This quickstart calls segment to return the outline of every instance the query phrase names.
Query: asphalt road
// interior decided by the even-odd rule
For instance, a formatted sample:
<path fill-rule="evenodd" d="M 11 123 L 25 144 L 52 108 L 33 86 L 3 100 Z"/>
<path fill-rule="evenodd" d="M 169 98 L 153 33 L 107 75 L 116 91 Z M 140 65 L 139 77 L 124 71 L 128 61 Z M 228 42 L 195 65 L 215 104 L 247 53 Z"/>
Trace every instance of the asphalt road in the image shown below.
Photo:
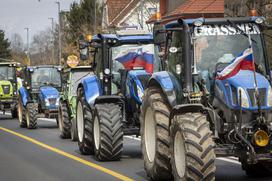
<path fill-rule="evenodd" d="M 17 120 L 11 118 L 7 115 L 0 115 L 0 181 L 49 181 L 94 181 L 121 180 L 148 180 L 143 167 L 143 162 L 141 158 L 140 140 L 135 138 L 125 137 L 124 142 L 124 153 L 121 161 L 113 162 L 98 162 L 91 156 L 84 156 L 80 154 L 76 143 L 69 140 L 63 140 L 59 138 L 59 134 L 56 123 L 52 120 L 40 120 L 38 123 L 38 129 L 34 130 L 30 130 L 19 128 Z M 216 161 L 217 170 L 216 175 L 216 180 L 222 181 L 263 180 L 272 180 L 272 178 L 248 178 L 241 169 L 241 165 L 237 162 L 236 158 L 223 158 Z"/>

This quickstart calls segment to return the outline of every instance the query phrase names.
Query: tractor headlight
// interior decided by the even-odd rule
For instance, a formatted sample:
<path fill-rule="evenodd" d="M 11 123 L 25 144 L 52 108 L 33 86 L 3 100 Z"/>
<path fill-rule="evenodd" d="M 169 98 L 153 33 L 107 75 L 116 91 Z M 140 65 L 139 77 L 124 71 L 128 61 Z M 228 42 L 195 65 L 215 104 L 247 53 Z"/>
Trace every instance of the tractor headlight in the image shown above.
<path fill-rule="evenodd" d="M 267 104 L 268 106 L 272 106 L 272 90 L 270 85 L 268 89 L 267 100 Z"/>
<path fill-rule="evenodd" d="M 241 101 L 241 107 L 245 108 L 249 108 L 249 102 L 246 92 L 243 88 L 239 87 L 238 88 L 238 94 L 239 100 L 241 97 L 241 100 L 238 101 Z M 240 102 L 239 103 L 240 105 Z"/>
<path fill-rule="evenodd" d="M 54 105 L 59 106 L 60 100 L 60 98 L 57 98 L 56 100 L 56 104 Z"/>
<path fill-rule="evenodd" d="M 50 104 L 49 99 L 45 99 L 45 106 L 50 106 Z"/>
<path fill-rule="evenodd" d="M 141 88 L 141 86 L 140 88 L 137 84 L 137 91 L 138 97 L 142 100 L 144 93 Z"/>

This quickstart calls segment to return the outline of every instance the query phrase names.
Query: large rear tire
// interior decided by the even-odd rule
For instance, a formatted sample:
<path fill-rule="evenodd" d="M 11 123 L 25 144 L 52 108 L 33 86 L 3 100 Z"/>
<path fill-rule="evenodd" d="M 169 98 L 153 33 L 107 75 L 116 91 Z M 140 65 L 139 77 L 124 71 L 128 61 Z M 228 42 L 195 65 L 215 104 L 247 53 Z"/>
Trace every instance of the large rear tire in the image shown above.
<path fill-rule="evenodd" d="M 189 180 L 201 181 L 204 180 L 215 180 L 215 162 L 214 143 L 212 139 L 209 123 L 206 118 L 206 116 L 200 113 L 186 113 L 184 114 L 176 115 L 171 121 L 170 133 L 171 137 L 171 142 L 170 146 L 172 171 L 174 179 L 178 181 Z"/>
<path fill-rule="evenodd" d="M 76 120 L 77 126 L 78 144 L 81 154 L 86 155 L 92 154 L 94 153 L 93 144 L 93 136 L 92 138 L 93 130 L 93 126 L 92 113 L 90 108 L 84 97 L 82 88 L 80 88 L 78 92 L 76 110 Z"/>
<path fill-rule="evenodd" d="M 19 124 L 21 128 L 26 128 L 27 126 L 26 118 L 25 113 L 25 109 L 22 102 L 21 96 L 19 94 L 18 104 L 18 108 L 17 106 L 18 112 L 18 116 Z"/>
<path fill-rule="evenodd" d="M 169 123 L 170 107 L 167 102 L 163 94 L 160 89 L 153 87 L 146 89 L 143 100 L 143 103 L 141 109 L 141 117 L 140 115 L 141 129 L 140 133 L 141 135 L 141 144 L 144 161 L 144 166 L 148 176 L 155 180 L 167 180 L 172 178 L 170 160 L 170 152 L 169 148 L 170 144 L 170 133 Z"/>
<path fill-rule="evenodd" d="M 121 109 L 119 105 L 113 104 L 99 104 L 95 106 L 95 113 L 93 128 L 94 132 L 93 137 L 94 142 L 95 158 L 100 161 L 111 161 L 120 160 L 122 154 L 123 148 L 123 137 L 122 118 L 123 118 Z"/>
<path fill-rule="evenodd" d="M 71 133 L 70 132 L 71 135 L 71 140 L 74 141 L 78 141 L 77 127 L 76 118 L 72 118 L 71 121 L 71 131 L 70 129 Z"/>
<path fill-rule="evenodd" d="M 36 129 L 37 127 L 37 117 L 38 111 L 37 113 L 38 107 L 38 105 L 34 103 L 28 103 L 26 107 L 26 116 L 27 128 L 30 129 Z"/>
<path fill-rule="evenodd" d="M 71 137 L 71 131 L 70 133 L 71 126 L 70 119 L 69 121 L 68 107 L 66 103 L 65 102 L 61 102 L 60 106 L 59 107 L 58 119 L 59 123 L 60 137 L 64 139 L 67 139 Z"/>

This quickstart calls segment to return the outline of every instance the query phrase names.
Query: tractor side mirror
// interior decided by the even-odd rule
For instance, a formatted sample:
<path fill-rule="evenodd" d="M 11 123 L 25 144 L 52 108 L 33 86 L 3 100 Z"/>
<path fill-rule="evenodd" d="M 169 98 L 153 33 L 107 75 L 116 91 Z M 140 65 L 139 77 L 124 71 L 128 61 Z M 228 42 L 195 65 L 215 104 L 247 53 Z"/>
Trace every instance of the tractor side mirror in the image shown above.
<path fill-rule="evenodd" d="M 88 42 L 84 41 L 85 40 L 80 40 L 79 43 L 80 59 L 84 61 L 84 60 L 88 60 L 89 56 L 89 46 Z"/>
<path fill-rule="evenodd" d="M 159 24 L 155 24 L 153 30 L 153 32 L 154 44 L 159 45 L 161 45 L 165 43 L 166 41 L 166 32 L 163 25 Z"/>

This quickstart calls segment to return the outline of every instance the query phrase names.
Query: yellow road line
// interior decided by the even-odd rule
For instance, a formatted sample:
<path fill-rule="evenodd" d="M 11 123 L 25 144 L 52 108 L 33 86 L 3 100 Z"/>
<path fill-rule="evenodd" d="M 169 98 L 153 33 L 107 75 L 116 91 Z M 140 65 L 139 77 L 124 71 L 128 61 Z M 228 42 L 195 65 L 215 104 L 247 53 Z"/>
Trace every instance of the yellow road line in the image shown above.
<path fill-rule="evenodd" d="M 0 130 L 10 133 L 19 137 L 23 139 L 33 143 L 49 150 L 54 152 L 71 159 L 79 162 L 83 164 L 93 168 L 101 171 L 112 176 L 117 178 L 118 179 L 126 181 L 132 181 L 134 180 L 130 178 L 116 172 L 101 166 L 91 162 L 78 157 L 71 154 L 65 152 L 56 148 L 50 146 L 27 136 L 21 134 L 5 128 L 1 127 L 0 126 Z"/>

